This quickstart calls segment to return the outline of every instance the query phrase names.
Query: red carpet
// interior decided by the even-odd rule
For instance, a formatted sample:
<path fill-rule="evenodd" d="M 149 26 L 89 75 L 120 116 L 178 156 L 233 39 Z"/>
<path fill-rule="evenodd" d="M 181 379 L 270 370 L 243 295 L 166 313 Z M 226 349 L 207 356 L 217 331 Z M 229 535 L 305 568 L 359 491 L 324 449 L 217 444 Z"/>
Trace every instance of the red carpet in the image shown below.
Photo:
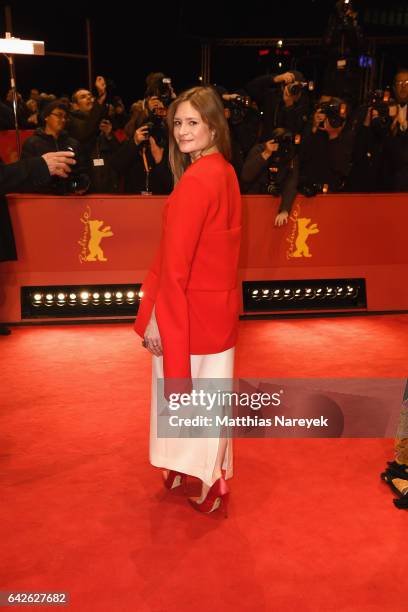
<path fill-rule="evenodd" d="M 70 610 L 99 612 L 247 611 L 406 611 L 405 581 L 408 558 L 406 539 L 408 512 L 394 509 L 390 490 L 378 479 L 386 460 L 393 458 L 391 440 L 236 440 L 230 515 L 226 521 L 220 513 L 204 517 L 190 508 L 181 493 L 165 491 L 160 482 L 160 473 L 148 463 L 148 434 L 150 359 L 129 324 L 14 328 L 12 336 L 0 338 L 2 382 L 0 390 L 1 470 L 2 491 L 0 591 L 70 591 Z M 408 347 L 408 316 L 390 316 L 241 322 L 236 375 L 258 377 L 296 376 L 407 377 Z M 191 495 L 197 490 L 197 481 L 190 481 Z"/>

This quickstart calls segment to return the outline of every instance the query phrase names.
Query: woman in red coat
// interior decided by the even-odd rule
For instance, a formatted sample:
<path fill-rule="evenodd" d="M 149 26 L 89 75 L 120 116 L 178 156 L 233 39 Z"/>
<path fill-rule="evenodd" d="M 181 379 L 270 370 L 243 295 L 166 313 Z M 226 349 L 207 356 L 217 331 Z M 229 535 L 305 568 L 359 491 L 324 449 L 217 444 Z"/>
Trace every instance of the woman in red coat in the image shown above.
<path fill-rule="evenodd" d="M 234 352 L 237 335 L 239 304 L 237 276 L 241 229 L 241 198 L 237 179 L 230 162 L 229 132 L 221 101 L 213 88 L 197 87 L 182 93 L 170 106 L 167 117 L 169 129 L 169 158 L 175 181 L 175 187 L 165 206 L 160 247 L 142 288 L 143 294 L 135 326 L 137 333 L 144 338 L 144 345 L 153 355 L 153 372 L 150 447 L 150 463 L 164 469 L 165 484 L 169 488 L 177 487 L 189 474 L 202 480 L 201 496 L 189 500 L 198 511 L 211 512 L 223 503 L 225 511 L 228 497 L 227 479 L 232 476 L 232 438 L 161 438 L 157 436 L 157 379 L 164 379 L 164 394 L 167 399 L 173 391 L 191 392 L 193 379 L 232 379 Z"/>

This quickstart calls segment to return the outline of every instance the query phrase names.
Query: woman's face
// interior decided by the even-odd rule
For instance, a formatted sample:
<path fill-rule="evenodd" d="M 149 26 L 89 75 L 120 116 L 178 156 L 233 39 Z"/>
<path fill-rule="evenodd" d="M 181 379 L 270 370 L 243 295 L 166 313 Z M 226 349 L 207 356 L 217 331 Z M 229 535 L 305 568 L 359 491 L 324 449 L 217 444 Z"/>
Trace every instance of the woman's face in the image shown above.
<path fill-rule="evenodd" d="M 214 130 L 211 130 L 207 124 L 203 120 L 199 112 L 191 105 L 188 100 L 179 104 L 174 117 L 173 132 L 174 137 L 181 152 L 190 154 L 193 160 L 197 158 L 204 149 L 208 149 L 213 143 Z"/>

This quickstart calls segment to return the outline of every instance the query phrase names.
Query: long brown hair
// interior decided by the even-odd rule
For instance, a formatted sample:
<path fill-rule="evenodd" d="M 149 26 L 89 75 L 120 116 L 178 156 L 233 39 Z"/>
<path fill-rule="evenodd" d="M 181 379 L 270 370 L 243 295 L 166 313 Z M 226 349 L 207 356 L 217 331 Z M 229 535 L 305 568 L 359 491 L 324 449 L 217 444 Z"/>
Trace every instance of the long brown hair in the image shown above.
<path fill-rule="evenodd" d="M 179 105 L 187 100 L 198 111 L 202 119 L 215 133 L 212 145 L 217 146 L 219 151 L 228 162 L 231 158 L 231 148 L 228 124 L 224 114 L 224 110 L 222 102 L 217 92 L 211 87 L 194 87 L 182 93 L 173 101 L 168 110 L 167 116 L 167 120 L 169 135 L 169 160 L 175 183 L 179 180 L 184 172 L 191 163 L 190 155 L 181 152 L 175 140 L 173 132 L 174 128 L 174 118 Z"/>

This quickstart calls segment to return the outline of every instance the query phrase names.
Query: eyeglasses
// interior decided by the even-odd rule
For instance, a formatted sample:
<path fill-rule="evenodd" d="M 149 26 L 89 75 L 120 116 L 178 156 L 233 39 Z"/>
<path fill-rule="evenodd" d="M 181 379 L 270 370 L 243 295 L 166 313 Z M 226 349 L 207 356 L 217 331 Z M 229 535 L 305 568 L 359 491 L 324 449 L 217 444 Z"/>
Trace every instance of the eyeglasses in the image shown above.
<path fill-rule="evenodd" d="M 66 115 L 58 113 L 51 112 L 50 115 L 52 115 L 64 121 L 68 120 L 67 119 Z"/>
<path fill-rule="evenodd" d="M 402 80 L 398 81 L 395 81 L 395 85 L 402 86 L 408 86 L 408 80 Z"/>

